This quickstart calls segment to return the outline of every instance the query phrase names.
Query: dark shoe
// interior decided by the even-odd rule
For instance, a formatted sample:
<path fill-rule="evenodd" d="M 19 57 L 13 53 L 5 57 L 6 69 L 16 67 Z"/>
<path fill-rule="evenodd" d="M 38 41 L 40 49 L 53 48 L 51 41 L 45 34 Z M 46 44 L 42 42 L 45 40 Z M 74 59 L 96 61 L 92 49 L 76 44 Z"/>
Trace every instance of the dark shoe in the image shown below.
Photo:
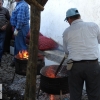
<path fill-rule="evenodd" d="M 9 65 L 12 67 L 16 66 L 15 65 L 15 61 L 14 61 Z"/>

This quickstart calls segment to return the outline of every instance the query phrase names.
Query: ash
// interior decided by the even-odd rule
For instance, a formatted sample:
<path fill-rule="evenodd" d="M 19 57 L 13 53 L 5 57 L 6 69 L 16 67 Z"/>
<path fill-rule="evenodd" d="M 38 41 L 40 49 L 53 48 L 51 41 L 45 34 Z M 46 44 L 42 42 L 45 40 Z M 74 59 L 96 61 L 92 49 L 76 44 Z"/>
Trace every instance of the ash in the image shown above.
<path fill-rule="evenodd" d="M 3 86 L 2 90 L 3 94 L 3 100 L 24 100 L 25 87 L 26 77 L 27 76 L 23 76 L 21 75 L 15 74 L 15 78 L 14 75 L 15 69 L 15 67 L 11 67 L 10 64 L 11 63 L 13 58 L 14 58 L 13 55 L 6 53 L 4 53 L 2 58 L 2 62 L 1 63 L 2 67 L 0 67 L 0 84 L 4 85 Z M 60 95 L 56 95 L 48 94 L 46 93 L 41 90 L 39 92 L 40 79 L 40 75 L 37 75 L 36 86 L 36 100 L 70 100 L 70 94 Z M 88 100 L 87 95 L 85 89 L 84 91 L 83 89 L 82 100 Z M 12 78 L 14 77 L 14 79 Z"/>

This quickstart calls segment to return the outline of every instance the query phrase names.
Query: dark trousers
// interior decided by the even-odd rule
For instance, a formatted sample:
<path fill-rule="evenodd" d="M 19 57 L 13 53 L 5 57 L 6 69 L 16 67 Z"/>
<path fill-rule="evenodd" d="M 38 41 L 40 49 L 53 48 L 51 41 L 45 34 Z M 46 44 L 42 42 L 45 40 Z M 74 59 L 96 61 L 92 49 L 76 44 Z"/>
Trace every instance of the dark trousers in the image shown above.
<path fill-rule="evenodd" d="M 1 61 L 2 56 L 3 52 L 4 44 L 5 39 L 6 31 L 0 31 L 0 63 Z"/>
<path fill-rule="evenodd" d="M 86 61 L 82 62 L 75 62 L 73 65 L 72 69 L 70 70 L 68 79 L 69 81 L 70 96 L 70 100 L 81 100 L 83 87 L 84 82 L 85 80 L 86 86 L 86 90 L 88 97 L 89 100 L 100 100 L 100 67 L 98 61 Z"/>
<path fill-rule="evenodd" d="M 4 48 L 3 52 L 8 52 L 9 54 L 10 50 L 10 42 L 12 38 L 13 33 L 11 24 L 9 23 L 6 29 L 6 34 L 4 44 Z"/>

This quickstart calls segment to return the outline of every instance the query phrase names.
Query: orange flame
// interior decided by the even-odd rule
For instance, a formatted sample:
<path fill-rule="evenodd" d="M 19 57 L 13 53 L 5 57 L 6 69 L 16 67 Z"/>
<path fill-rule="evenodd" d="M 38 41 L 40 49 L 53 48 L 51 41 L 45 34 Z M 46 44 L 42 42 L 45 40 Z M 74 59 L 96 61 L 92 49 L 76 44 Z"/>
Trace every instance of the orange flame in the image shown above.
<path fill-rule="evenodd" d="M 53 68 L 51 67 L 49 67 L 46 72 L 46 76 L 50 77 L 51 78 L 55 78 L 55 72 Z"/>
<path fill-rule="evenodd" d="M 21 50 L 23 51 L 19 51 L 19 53 L 15 56 L 19 59 L 28 59 L 29 58 L 29 54 L 27 50 Z"/>
<path fill-rule="evenodd" d="M 54 97 L 55 96 L 51 94 L 50 96 L 50 100 L 55 100 Z"/>

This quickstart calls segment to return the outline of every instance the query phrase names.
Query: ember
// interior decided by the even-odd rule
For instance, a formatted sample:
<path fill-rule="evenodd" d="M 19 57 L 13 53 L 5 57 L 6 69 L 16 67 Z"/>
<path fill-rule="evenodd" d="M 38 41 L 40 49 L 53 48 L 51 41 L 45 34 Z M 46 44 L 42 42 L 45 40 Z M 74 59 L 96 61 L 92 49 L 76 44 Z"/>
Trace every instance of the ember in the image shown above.
<path fill-rule="evenodd" d="M 29 58 L 29 54 L 27 50 L 21 50 L 23 51 L 19 51 L 19 52 L 16 56 L 16 58 L 21 59 L 28 59 Z"/>
<path fill-rule="evenodd" d="M 49 67 L 46 71 L 46 76 L 47 76 L 51 78 L 55 78 L 55 71 L 52 65 L 51 67 Z"/>

